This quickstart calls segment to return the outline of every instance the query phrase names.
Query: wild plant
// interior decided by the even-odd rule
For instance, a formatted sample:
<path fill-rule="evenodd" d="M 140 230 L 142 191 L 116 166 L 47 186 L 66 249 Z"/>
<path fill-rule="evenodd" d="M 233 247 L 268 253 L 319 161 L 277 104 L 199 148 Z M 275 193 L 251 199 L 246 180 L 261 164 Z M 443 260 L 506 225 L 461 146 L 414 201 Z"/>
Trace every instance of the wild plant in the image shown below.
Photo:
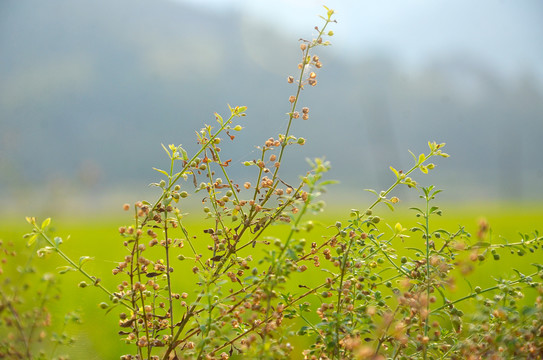
<path fill-rule="evenodd" d="M 60 324 L 60 320 L 49 307 L 60 300 L 60 294 L 57 277 L 49 272 L 41 274 L 34 261 L 37 254 L 34 249 L 30 252 L 25 249 L 20 250 L 11 242 L 0 241 L 0 285 L 0 358 L 13 359 L 68 359 L 68 356 L 57 356 L 58 351 L 64 346 L 71 345 L 75 339 L 68 330 L 71 325 L 80 323 L 80 317 L 77 311 L 69 312 L 64 315 L 64 322 Z"/>
<path fill-rule="evenodd" d="M 310 110 L 300 102 L 302 92 L 317 85 L 317 72 L 323 65 L 315 50 L 330 43 L 326 39 L 334 34 L 326 29 L 334 22 L 333 10 L 326 8 L 324 23 L 313 40 L 301 40 L 298 75 L 286 78 L 296 89 L 289 97 L 288 121 L 285 131 L 267 139 L 258 149 L 258 156 L 242 163 L 254 169 L 254 178 L 238 182 L 230 176 L 231 161 L 222 151 L 241 129 L 247 108 L 243 106 L 230 107 L 227 118 L 215 113 L 216 127 L 207 125 L 196 133 L 199 149 L 191 157 L 181 145 L 163 146 L 169 160 L 167 170 L 155 169 L 164 178 L 153 184 L 161 193 L 155 202 L 140 201 L 123 207 L 133 213 L 133 223 L 118 228 L 126 254 L 111 271 L 119 281 L 116 290 L 109 290 L 82 268 L 89 257 L 83 256 L 76 262 L 60 249 L 61 238 L 50 239 L 48 219 L 40 226 L 33 217 L 28 219 L 33 226 L 29 239 L 42 238 L 48 243 L 43 251 L 57 253 L 69 263 L 62 271 L 78 271 L 86 278 L 79 286 L 95 285 L 108 297 L 101 305 L 106 311 L 119 310 L 119 334 L 133 351 L 120 359 L 225 359 L 238 357 L 252 359 L 283 359 L 300 355 L 307 359 L 351 359 L 542 358 L 541 337 L 542 265 L 536 263 L 534 272 L 528 275 L 518 273 L 507 279 L 496 279 L 496 285 L 484 288 L 474 287 L 462 297 L 454 298 L 449 291 L 466 261 L 481 262 L 490 257 L 497 259 L 502 248 L 523 252 L 537 250 L 542 239 L 537 233 L 514 243 L 487 241 L 488 225 L 474 240 L 462 227 L 453 231 L 433 228 L 431 219 L 443 212 L 433 203 L 440 191 L 432 186 L 420 187 L 413 177 L 416 172 L 428 173 L 437 166 L 429 160 L 449 157 L 443 150 L 445 144 L 429 142 L 428 152 L 414 157 L 414 166 L 404 171 L 390 167 L 395 177 L 390 187 L 376 194 L 376 200 L 363 210 L 351 209 L 348 223 L 337 222 L 328 227 L 329 235 L 315 235 L 315 223 L 307 217 L 324 209 L 319 196 L 332 181 L 322 179 L 331 166 L 322 158 L 309 161 L 309 170 L 296 182 L 283 176 L 281 171 L 286 155 L 293 147 L 305 145 L 306 139 L 293 135 L 293 128 L 300 119 L 309 120 Z M 397 223 L 388 226 L 377 212 L 381 203 L 393 209 L 400 199 L 392 193 L 402 185 L 420 192 L 423 206 L 414 208 L 419 225 L 408 229 Z M 202 232 L 195 232 L 187 223 L 186 203 L 192 196 L 201 199 L 203 213 L 195 214 L 206 227 Z M 535 306 L 525 306 L 516 301 L 532 287 L 539 293 Z M 295 348 L 294 341 L 308 337 L 311 343 L 306 349 Z M 474 302 L 476 309 L 471 315 L 465 315 L 460 305 Z M 299 285 L 292 279 L 300 274 L 310 281 Z"/>

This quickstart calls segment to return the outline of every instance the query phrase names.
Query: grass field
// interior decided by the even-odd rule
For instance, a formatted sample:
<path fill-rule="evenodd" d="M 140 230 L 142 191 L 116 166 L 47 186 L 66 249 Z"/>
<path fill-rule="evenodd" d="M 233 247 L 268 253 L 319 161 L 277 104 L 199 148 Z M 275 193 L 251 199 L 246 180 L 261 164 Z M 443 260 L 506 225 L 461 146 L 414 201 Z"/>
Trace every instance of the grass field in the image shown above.
<path fill-rule="evenodd" d="M 91 286 L 84 289 L 78 288 L 77 284 L 84 279 L 79 273 L 70 272 L 59 276 L 60 299 L 51 303 L 50 307 L 56 325 L 52 328 L 58 331 L 65 313 L 74 309 L 81 312 L 82 325 L 70 325 L 67 330 L 76 337 L 74 346 L 59 348 L 55 355 L 70 354 L 73 359 L 114 359 L 129 351 L 117 335 L 118 309 L 108 314 L 98 307 L 98 303 L 109 300 L 99 290 Z M 114 290 L 118 280 L 110 272 L 126 254 L 117 230 L 119 226 L 130 224 L 129 214 L 124 217 L 117 216 L 89 219 L 62 217 L 53 220 L 52 224 L 56 230 L 55 235 L 64 238 L 63 250 L 75 260 L 84 255 L 95 258 L 84 268 L 90 273 L 102 279 L 102 284 Z M 493 230 L 494 242 L 500 234 L 511 241 L 518 241 L 518 231 L 530 233 L 534 230 L 543 228 L 543 206 L 536 204 L 501 204 L 464 206 L 460 205 L 439 206 L 444 210 L 443 216 L 434 218 L 432 228 L 443 228 L 453 232 L 462 223 L 471 234 L 476 233 L 479 219 L 486 218 Z M 541 262 L 541 253 L 529 254 L 522 257 L 502 252 L 502 259 L 498 261 L 491 260 L 475 265 L 481 267 L 476 276 L 469 276 L 464 280 L 458 277 L 456 292 L 450 295 L 452 299 L 460 297 L 469 286 L 467 282 L 480 283 L 482 287 L 492 285 L 492 277 L 499 277 L 515 268 L 523 272 L 532 271 L 530 263 Z M 4 244 L 13 242 L 21 256 L 2 264 L 3 271 L 2 280 L 11 277 L 16 281 L 15 268 L 26 262 L 29 252 L 24 245 L 23 234 L 30 231 L 30 227 L 22 218 L 5 219 L 0 231 L 0 238 Z M 315 229 L 303 235 L 309 242 L 316 241 L 332 233 L 327 227 L 339 220 L 347 224 L 349 214 L 331 210 L 315 217 Z M 393 226 L 397 222 L 408 228 L 414 226 L 417 220 L 412 212 L 400 206 L 394 213 L 384 207 L 377 211 L 382 218 Z M 183 272 L 191 275 L 192 261 L 175 263 L 175 286 L 192 295 L 197 290 L 190 276 L 178 275 Z M 57 272 L 56 268 L 65 264 L 54 253 L 46 259 L 34 258 L 34 263 L 40 272 Z M 294 277 L 291 284 L 293 292 L 299 292 L 298 284 L 317 285 L 317 279 L 298 278 Z M 413 237 L 396 244 L 401 254 L 405 247 L 414 246 L 409 242 L 423 242 L 419 237 Z M 189 216 L 189 225 L 198 235 L 206 227 L 205 223 L 191 224 Z M 289 228 L 283 226 L 270 229 L 279 237 Z M 39 282 L 39 277 L 29 273 L 22 281 Z M 535 295 L 528 292 L 525 301 L 533 301 Z M 301 358 L 300 351 L 293 350 L 294 358 Z M 260 254 L 254 252 L 253 256 L 256 260 Z M 3 337 L 5 331 L 3 327 L 0 332 Z M 32 298 L 27 298 L 28 304 L 32 302 Z M 292 343 L 297 347 L 297 340 Z"/>

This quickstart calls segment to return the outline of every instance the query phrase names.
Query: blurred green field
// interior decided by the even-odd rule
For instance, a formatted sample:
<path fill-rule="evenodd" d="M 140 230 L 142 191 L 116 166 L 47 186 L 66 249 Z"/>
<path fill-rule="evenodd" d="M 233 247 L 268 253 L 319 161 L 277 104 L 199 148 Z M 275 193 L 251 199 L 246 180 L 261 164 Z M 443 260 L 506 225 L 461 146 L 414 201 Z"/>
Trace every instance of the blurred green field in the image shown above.
<path fill-rule="evenodd" d="M 129 351 L 119 339 L 117 323 L 117 309 L 106 315 L 96 304 L 109 300 L 98 289 L 91 287 L 80 289 L 76 285 L 84 279 L 79 273 L 71 272 L 59 276 L 61 298 L 50 305 L 50 310 L 55 314 L 54 321 L 60 325 L 65 312 L 79 310 L 82 315 L 82 325 L 71 325 L 68 329 L 77 339 L 75 346 L 60 348 L 55 355 L 70 354 L 73 359 L 114 359 Z M 118 280 L 110 272 L 127 253 L 117 230 L 119 226 L 130 224 L 130 215 L 119 213 L 114 216 L 98 218 L 77 218 L 66 216 L 54 218 L 52 224 L 55 229 L 55 235 L 64 238 L 63 250 L 75 260 L 84 255 L 94 257 L 93 261 L 84 266 L 88 272 L 100 278 L 106 287 L 114 290 Z M 434 218 L 431 227 L 455 231 L 461 223 L 472 234 L 476 233 L 479 219 L 484 218 L 490 223 L 495 239 L 500 235 L 511 241 L 519 241 L 518 231 L 529 233 L 537 229 L 543 230 L 543 206 L 539 204 L 514 204 L 499 203 L 465 206 L 456 204 L 442 206 L 443 216 Z M 541 262 L 541 249 L 539 253 L 529 253 L 522 257 L 503 252 L 501 261 L 490 260 L 476 265 L 480 268 L 475 274 L 467 277 L 468 281 L 479 284 L 484 287 L 493 283 L 492 278 L 510 273 L 513 267 L 525 273 L 531 272 L 533 268 L 530 263 Z M 30 231 L 30 227 L 23 218 L 9 219 L 4 218 L 0 233 L 0 239 L 5 243 L 13 242 L 21 256 L 2 265 L 4 279 L 15 273 L 15 268 L 25 262 L 29 252 L 24 245 L 23 234 Z M 312 218 L 317 226 L 309 233 L 301 234 L 308 242 L 319 241 L 322 237 L 334 233 L 326 227 L 339 220 L 346 224 L 348 220 L 348 211 L 341 212 L 334 208 Z M 401 205 L 393 213 L 384 206 L 375 212 L 393 226 L 397 222 L 408 228 L 416 225 L 417 219 L 412 212 Z M 188 261 L 175 263 L 174 281 L 178 292 L 184 291 L 192 295 L 196 290 L 189 277 L 179 276 L 180 273 L 189 272 L 194 262 Z M 53 253 L 46 259 L 35 258 L 34 263 L 41 272 L 57 272 L 56 268 L 65 264 Z M 298 284 L 317 285 L 317 279 L 295 277 L 292 281 L 292 292 L 299 292 Z M 420 246 L 422 239 L 413 237 L 396 244 L 401 255 L 402 247 Z M 459 278 L 456 293 L 451 295 L 452 299 L 461 297 L 468 287 L 467 282 Z M 189 215 L 187 222 L 189 227 L 199 234 L 210 225 L 203 222 L 191 223 Z M 275 235 L 279 236 L 289 229 L 284 226 L 270 229 Z M 526 301 L 534 302 L 535 293 L 527 293 Z M 300 349 L 293 352 L 296 358 L 301 358 Z M 201 236 L 202 243 L 196 244 L 204 251 L 205 244 Z M 29 275 L 30 280 L 36 282 L 38 278 Z M 256 251 L 253 255 L 256 261 L 259 255 Z M 0 335 L 6 330 L 1 328 Z M 30 304 L 33 299 L 27 299 Z"/>

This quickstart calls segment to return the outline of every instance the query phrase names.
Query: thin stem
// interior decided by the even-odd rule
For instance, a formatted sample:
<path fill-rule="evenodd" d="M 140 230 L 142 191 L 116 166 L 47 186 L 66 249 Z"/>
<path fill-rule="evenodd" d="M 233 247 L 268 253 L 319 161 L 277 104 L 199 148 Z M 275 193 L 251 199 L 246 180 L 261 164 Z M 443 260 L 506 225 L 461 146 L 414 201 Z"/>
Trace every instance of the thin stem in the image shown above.
<path fill-rule="evenodd" d="M 290 231 L 280 252 L 270 267 L 266 277 L 268 279 L 270 275 L 274 274 L 276 270 L 277 265 L 281 262 L 284 254 L 289 247 L 290 243 L 292 240 L 293 236 L 297 231 L 298 227 L 308 208 L 309 204 L 309 200 L 304 202 L 304 204 Z M 271 283 L 268 291 L 266 315 L 268 319 L 271 308 L 272 293 L 274 288 L 274 283 Z M 265 344 L 265 340 L 267 335 L 267 331 L 264 331 L 262 335 L 262 344 Z M 300 191 L 303 185 L 303 181 L 297 191 L 298 192 Z M 314 185 L 310 189 L 309 188 L 310 192 L 314 191 Z M 264 346 L 261 347 L 262 352 L 261 355 L 263 355 L 264 350 Z"/>
<path fill-rule="evenodd" d="M 422 162 L 418 162 L 411 168 L 406 172 L 405 173 L 405 177 L 403 178 L 397 178 L 397 179 L 387 190 L 383 191 L 380 195 L 368 208 L 368 210 L 369 210 L 373 209 L 376 205 L 383 201 L 389 193 L 393 191 L 398 185 L 402 183 L 402 180 L 414 171 L 420 168 L 420 166 L 426 162 L 426 161 L 432 157 L 437 155 L 436 149 L 431 151 L 426 155 L 424 160 Z"/>
<path fill-rule="evenodd" d="M 117 298 L 114 294 L 102 285 L 97 278 L 89 274 L 79 266 L 69 257 L 61 250 L 54 243 L 48 236 L 45 231 L 34 225 L 34 229 L 48 244 L 52 246 L 56 253 L 60 255 L 64 260 L 70 264 L 73 269 L 78 271 L 93 283 L 97 287 L 99 288 L 111 298 Z M 120 299 L 119 303 L 124 306 L 131 310 L 134 310 L 134 308 Z"/>
<path fill-rule="evenodd" d="M 461 302 L 477 296 L 483 293 L 490 292 L 490 291 L 499 290 L 501 286 L 500 285 L 496 285 L 485 289 L 480 290 L 482 291 L 472 293 L 453 301 L 445 303 L 445 304 L 432 310 L 429 314 L 435 314 L 444 309 Z M 529 275 L 524 278 L 520 278 L 516 280 L 510 281 L 509 280 L 508 285 L 513 285 L 525 282 L 525 278 L 529 277 L 533 277 L 537 276 L 540 272 L 535 272 Z"/>
<path fill-rule="evenodd" d="M 223 174 L 236 201 L 236 205 L 237 204 L 241 203 L 238 197 L 236 189 L 233 184 L 226 170 L 226 167 L 221 161 L 219 153 L 216 148 L 214 144 L 213 147 L 212 151 L 214 152 L 214 156 L 215 156 Z M 240 207 L 240 212 L 243 217 L 245 215 L 242 207 Z"/>
<path fill-rule="evenodd" d="M 150 359 L 151 351 L 152 347 L 149 334 L 149 328 L 148 324 L 147 313 L 145 309 L 145 300 L 142 287 L 143 282 L 141 277 L 142 273 L 137 266 L 137 276 L 140 286 L 138 286 L 139 300 L 141 300 L 141 308 L 135 312 L 141 311 L 141 315 L 143 319 L 145 335 L 147 342 L 147 355 Z M 136 240 L 135 245 L 136 253 L 134 258 L 139 259 L 140 257 L 140 251 L 138 243 Z M 141 349 L 140 345 L 137 347 Z M 139 239 L 139 237 L 136 238 Z"/>
<path fill-rule="evenodd" d="M 10 311 L 15 319 L 16 327 L 19 332 L 21 337 L 23 340 L 25 348 L 25 355 L 27 359 L 31 360 L 32 358 L 30 351 L 30 346 L 29 342 L 30 340 L 26 335 L 19 316 L 16 310 L 13 306 L 11 302 L 7 302 L 7 306 Z"/>
<path fill-rule="evenodd" d="M 173 298 L 171 287 L 170 261 L 169 241 L 168 234 L 168 228 L 167 224 L 168 214 L 165 210 L 165 219 L 164 230 L 165 244 L 166 266 L 166 272 L 168 291 L 169 308 L 170 322 L 170 335 L 173 336 L 174 321 Z"/>
<path fill-rule="evenodd" d="M 207 148 L 211 146 L 216 138 L 227 128 L 235 116 L 241 116 L 242 113 L 238 113 L 233 110 L 230 116 L 214 134 L 210 134 L 210 138 L 202 146 L 183 167 L 180 172 L 175 175 L 159 197 L 155 202 L 151 210 L 145 217 L 142 222 L 141 226 L 143 227 L 149 220 L 149 216 L 156 210 L 158 206 L 166 197 L 170 192 L 172 188 L 186 173 L 190 171 L 190 168 L 193 163 Z"/>
<path fill-rule="evenodd" d="M 140 339 L 139 338 L 140 331 L 137 320 L 137 293 L 135 290 L 135 282 L 134 275 L 137 270 L 137 257 L 133 255 L 136 253 L 139 242 L 140 235 L 137 231 L 136 233 L 133 246 L 130 252 L 130 271 L 129 275 L 130 281 L 130 287 L 131 301 L 134 313 L 133 316 L 136 317 L 134 327 L 136 338 Z M 136 229 L 139 229 L 139 220 L 137 207 L 134 207 L 135 215 L 135 225 Z M 143 358 L 143 347 L 137 346 L 138 352 L 140 357 Z"/>
<path fill-rule="evenodd" d="M 376 247 L 387 259 L 389 263 L 395 267 L 398 271 L 399 272 L 408 277 L 410 276 L 407 272 L 397 265 L 390 257 L 385 250 L 383 250 L 379 243 L 378 243 L 371 235 L 367 237 L 374 243 Z M 393 238 L 388 241 L 389 244 L 390 242 L 395 237 L 397 237 L 395 235 Z"/>
<path fill-rule="evenodd" d="M 303 88 L 303 81 L 306 68 L 309 64 L 307 61 L 310 49 L 319 45 L 327 26 L 331 21 L 331 13 L 326 20 L 316 39 L 313 43 L 309 43 L 303 53 L 302 66 L 300 70 L 300 74 L 298 80 L 298 85 L 294 101 L 292 103 L 291 109 L 289 113 L 289 119 L 283 141 L 281 143 L 281 148 L 277 161 L 281 164 L 284 155 L 285 149 L 288 144 L 288 140 L 292 123 L 298 102 L 300 93 Z M 274 185 L 268 191 L 262 204 L 262 207 L 270 198 L 278 184 L 278 173 L 280 167 L 276 167 L 273 174 L 272 181 Z"/>
<path fill-rule="evenodd" d="M 424 323 L 424 336 L 428 336 L 429 323 L 430 309 L 430 263 L 429 259 L 430 249 L 430 233 L 429 228 L 430 206 L 431 195 L 430 193 L 431 189 L 428 189 L 426 193 L 426 206 L 425 221 L 426 225 L 425 227 L 426 249 L 426 279 L 427 283 L 426 288 L 426 317 L 427 318 L 423 319 Z M 425 360 L 427 357 L 427 345 L 425 342 L 423 345 L 423 354 Z"/>

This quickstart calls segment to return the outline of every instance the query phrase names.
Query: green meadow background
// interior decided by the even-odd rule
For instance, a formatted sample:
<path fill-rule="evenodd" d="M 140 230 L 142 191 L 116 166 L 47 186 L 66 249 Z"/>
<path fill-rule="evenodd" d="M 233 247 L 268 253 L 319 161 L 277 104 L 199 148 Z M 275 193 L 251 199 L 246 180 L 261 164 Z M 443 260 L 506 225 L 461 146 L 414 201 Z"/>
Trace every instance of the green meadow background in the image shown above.
<path fill-rule="evenodd" d="M 53 314 L 53 324 L 47 336 L 64 329 L 76 338 L 72 346 L 58 348 L 55 355 L 68 354 L 74 359 L 114 359 L 129 351 L 117 334 L 120 329 L 117 325 L 119 312 L 124 310 L 118 307 L 108 314 L 97 305 L 103 301 L 108 302 L 107 296 L 92 286 L 82 289 L 76 285 L 84 279 L 80 273 L 69 272 L 63 275 L 57 275 L 59 298 L 50 302 L 47 306 Z M 110 272 L 127 253 L 122 244 L 122 239 L 118 234 L 118 226 L 130 224 L 130 214 L 120 210 L 112 216 L 77 218 L 64 215 L 53 219 L 52 225 L 55 235 L 64 238 L 62 249 L 76 261 L 80 256 L 90 256 L 95 259 L 84 266 L 87 271 L 101 279 L 105 286 L 113 290 L 121 278 Z M 493 242 L 500 242 L 499 235 L 511 241 L 519 241 L 518 231 L 529 232 L 537 228 L 541 229 L 543 214 L 543 206 L 536 204 L 501 203 L 478 205 L 441 204 L 438 199 L 436 203 L 443 211 L 443 217 L 433 217 L 430 228 L 454 231 L 462 224 L 475 237 L 479 220 L 483 218 L 490 223 L 494 238 Z M 26 245 L 21 235 L 30 231 L 30 227 L 23 218 L 4 219 L 11 225 L 0 228 L 0 238 L 4 244 L 13 242 L 19 255 L 2 265 L 4 279 L 12 274 L 17 279 L 15 268 L 24 264 L 29 256 L 33 256 L 32 264 L 38 269 L 38 274 L 27 274 L 21 281 L 29 283 L 31 289 L 40 288 L 39 277 L 45 272 L 58 273 L 57 267 L 65 264 L 55 253 L 43 258 L 37 258 Z M 510 255 L 508 251 L 501 251 L 501 261 L 490 259 L 482 263 L 474 263 L 476 272 L 466 277 L 458 273 L 456 277 L 456 290 L 450 293 L 450 299 L 456 299 L 469 291 L 468 282 L 483 288 L 493 285 L 493 279 L 511 275 L 513 267 L 526 274 L 534 270 L 530 263 L 541 262 L 541 249 L 532 254 L 528 252 L 525 256 Z M 346 224 L 349 217 L 349 209 L 340 210 L 342 204 L 334 204 L 323 213 L 310 217 L 316 225 L 312 232 L 299 234 L 310 242 L 320 241 L 334 232 L 327 227 L 339 220 Z M 174 291 L 190 293 L 189 300 L 198 290 L 190 269 L 195 265 L 191 260 L 179 261 L 174 259 Z M 374 212 L 392 225 L 398 222 L 408 229 L 416 224 L 417 219 L 408 207 L 422 204 L 400 202 L 394 212 L 383 206 Z M 195 209 L 187 218 L 187 227 L 198 236 L 194 243 L 205 256 L 206 237 L 202 236 L 207 222 L 198 219 L 199 212 Z M 300 292 L 298 285 L 318 285 L 322 279 L 317 273 L 308 271 L 301 276 L 295 275 L 287 285 L 287 291 Z M 404 247 L 423 246 L 421 237 L 412 237 L 395 243 L 399 256 L 409 253 Z M 293 359 L 301 359 L 301 349 L 311 343 L 311 338 L 293 338 Z M 76 310 L 81 314 L 81 324 L 63 327 L 64 314 Z M 280 237 L 288 231 L 288 226 L 273 226 L 267 234 Z M 534 302 L 535 291 L 527 290 L 524 302 Z M 258 247 L 251 250 L 255 265 L 261 253 Z M 33 305 L 33 298 L 26 298 L 27 305 Z M 179 252 L 190 255 L 186 247 Z M 4 337 L 7 329 L 1 328 L 0 333 Z M 307 278 L 310 273 L 315 273 L 316 278 Z M 380 228 L 386 232 L 387 227 L 383 224 Z M 310 297 L 309 302 L 319 301 Z M 469 306 L 462 305 L 469 312 Z"/>

